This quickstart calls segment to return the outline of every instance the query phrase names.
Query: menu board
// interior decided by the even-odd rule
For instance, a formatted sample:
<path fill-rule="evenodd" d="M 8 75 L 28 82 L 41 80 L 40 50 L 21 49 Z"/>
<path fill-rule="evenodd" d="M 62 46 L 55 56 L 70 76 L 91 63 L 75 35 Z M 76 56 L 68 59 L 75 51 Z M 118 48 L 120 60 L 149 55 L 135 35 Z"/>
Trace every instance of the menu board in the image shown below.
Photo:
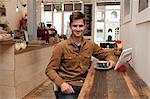
<path fill-rule="evenodd" d="M 84 4 L 84 12 L 86 19 L 86 30 L 84 34 L 84 36 L 91 36 L 91 32 L 92 20 L 92 4 Z"/>

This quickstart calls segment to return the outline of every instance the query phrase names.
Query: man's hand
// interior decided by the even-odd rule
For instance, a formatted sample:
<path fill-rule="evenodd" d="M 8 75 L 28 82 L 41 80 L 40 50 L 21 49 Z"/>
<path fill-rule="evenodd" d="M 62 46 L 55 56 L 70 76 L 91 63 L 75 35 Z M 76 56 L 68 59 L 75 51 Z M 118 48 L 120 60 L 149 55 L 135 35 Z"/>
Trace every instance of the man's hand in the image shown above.
<path fill-rule="evenodd" d="M 66 84 L 65 82 L 61 84 L 61 91 L 64 93 L 68 94 L 75 93 L 72 87 L 72 86 L 67 83 Z"/>
<path fill-rule="evenodd" d="M 107 66 L 109 66 L 109 68 L 115 67 L 116 64 L 117 63 L 112 60 L 108 60 L 110 61 L 107 61 Z"/>

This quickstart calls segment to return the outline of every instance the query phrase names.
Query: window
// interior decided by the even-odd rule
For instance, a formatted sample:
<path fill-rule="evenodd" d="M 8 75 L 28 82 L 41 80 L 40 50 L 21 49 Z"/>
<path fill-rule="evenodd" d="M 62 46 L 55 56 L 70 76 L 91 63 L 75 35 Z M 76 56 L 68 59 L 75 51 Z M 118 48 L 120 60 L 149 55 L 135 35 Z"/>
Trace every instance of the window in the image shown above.
<path fill-rule="evenodd" d="M 47 24 L 50 25 L 50 24 L 55 26 L 55 28 L 60 36 L 62 34 L 69 36 L 71 35 L 71 32 L 69 24 L 69 20 L 70 14 L 73 12 L 71 11 L 78 10 L 78 11 L 82 10 L 82 4 L 80 3 L 57 3 L 53 4 L 49 4 L 45 5 L 41 13 L 42 17 L 41 19 L 43 23 L 44 22 L 47 26 Z M 62 30 L 62 27 L 64 27 L 64 30 Z M 64 10 L 64 14 L 63 12 L 62 10 Z"/>
<path fill-rule="evenodd" d="M 123 0 L 123 5 L 122 3 L 123 10 L 122 8 L 123 12 L 122 10 L 123 14 L 122 19 L 123 19 L 122 23 L 125 24 L 130 21 L 131 21 L 132 15 L 131 17 L 132 9 L 132 0 Z"/>
<path fill-rule="evenodd" d="M 69 22 L 69 18 L 72 13 L 73 12 L 64 12 L 64 36 L 65 34 L 68 38 L 71 34 L 71 32 L 69 24 L 70 20 Z"/>
<path fill-rule="evenodd" d="M 137 13 L 136 17 L 137 16 L 136 20 L 137 19 L 136 21 L 138 25 L 139 24 L 146 22 L 150 22 L 150 0 L 139 0 L 138 4 L 139 2 L 138 6 Z"/>
<path fill-rule="evenodd" d="M 148 7 L 148 2 L 150 1 L 146 0 L 139 0 L 139 12 L 143 10 Z"/>
<path fill-rule="evenodd" d="M 45 11 L 44 14 L 44 23 L 47 24 L 52 24 L 52 15 L 51 11 Z"/>
<path fill-rule="evenodd" d="M 98 12 L 97 13 L 97 17 L 96 15 L 97 19 L 97 22 L 102 22 L 103 21 L 104 23 L 104 12 L 102 11 Z"/>
<path fill-rule="evenodd" d="M 117 18 L 117 12 L 116 11 L 112 11 L 111 14 L 111 18 Z"/>
<path fill-rule="evenodd" d="M 81 3 L 75 3 L 74 10 L 79 10 L 77 11 L 81 10 Z"/>
<path fill-rule="evenodd" d="M 130 5 L 130 0 L 124 0 L 124 17 L 130 14 L 130 10 L 131 6 Z"/>
<path fill-rule="evenodd" d="M 64 4 L 64 11 L 73 11 L 73 4 Z"/>
<path fill-rule="evenodd" d="M 44 11 L 51 11 L 51 5 L 44 5 Z"/>
<path fill-rule="evenodd" d="M 55 29 L 56 29 L 58 34 L 61 35 L 62 23 L 62 12 L 54 12 L 54 17 L 53 15 L 54 19 L 54 23 Z"/>
<path fill-rule="evenodd" d="M 54 4 L 53 7 L 53 12 L 55 8 L 57 11 L 62 11 L 62 4 L 61 3 L 59 4 Z"/>

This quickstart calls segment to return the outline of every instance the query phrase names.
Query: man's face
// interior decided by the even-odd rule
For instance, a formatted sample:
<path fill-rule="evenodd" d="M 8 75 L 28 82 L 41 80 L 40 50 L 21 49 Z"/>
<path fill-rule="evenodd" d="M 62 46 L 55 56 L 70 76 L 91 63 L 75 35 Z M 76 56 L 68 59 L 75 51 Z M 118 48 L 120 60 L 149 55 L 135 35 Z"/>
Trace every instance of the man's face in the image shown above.
<path fill-rule="evenodd" d="M 77 37 L 82 37 L 84 32 L 85 32 L 85 27 L 86 27 L 84 23 L 83 19 L 76 19 L 78 20 L 74 20 L 71 25 L 72 36 Z"/>

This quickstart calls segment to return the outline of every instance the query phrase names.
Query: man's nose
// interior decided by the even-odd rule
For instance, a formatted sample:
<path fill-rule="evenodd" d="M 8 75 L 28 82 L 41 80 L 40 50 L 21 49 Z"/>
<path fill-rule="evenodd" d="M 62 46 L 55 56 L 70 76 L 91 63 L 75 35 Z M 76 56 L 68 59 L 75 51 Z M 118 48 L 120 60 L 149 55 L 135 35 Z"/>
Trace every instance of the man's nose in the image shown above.
<path fill-rule="evenodd" d="M 77 26 L 77 30 L 80 30 L 80 28 L 81 27 Z"/>

